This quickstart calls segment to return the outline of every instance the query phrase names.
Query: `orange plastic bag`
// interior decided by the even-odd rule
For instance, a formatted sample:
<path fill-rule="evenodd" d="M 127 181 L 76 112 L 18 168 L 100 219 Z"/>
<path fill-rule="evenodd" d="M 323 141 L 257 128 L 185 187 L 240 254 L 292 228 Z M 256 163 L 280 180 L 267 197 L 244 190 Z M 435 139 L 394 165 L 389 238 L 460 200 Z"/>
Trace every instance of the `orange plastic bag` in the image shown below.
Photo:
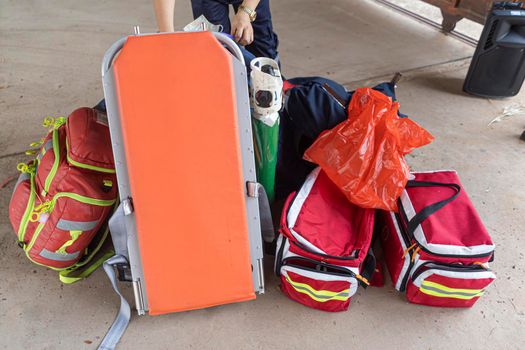
<path fill-rule="evenodd" d="M 306 160 L 316 163 L 326 172 L 329 177 L 345 194 L 352 203 L 365 208 L 375 208 L 393 211 L 397 210 L 397 201 L 408 180 L 410 168 L 403 157 L 414 149 L 430 143 L 433 139 L 432 135 L 413 121 L 407 118 L 399 118 L 397 114 L 400 105 L 384 94 L 369 88 L 360 88 L 355 91 L 348 107 L 348 119 L 330 130 L 323 132 L 304 154 Z"/>

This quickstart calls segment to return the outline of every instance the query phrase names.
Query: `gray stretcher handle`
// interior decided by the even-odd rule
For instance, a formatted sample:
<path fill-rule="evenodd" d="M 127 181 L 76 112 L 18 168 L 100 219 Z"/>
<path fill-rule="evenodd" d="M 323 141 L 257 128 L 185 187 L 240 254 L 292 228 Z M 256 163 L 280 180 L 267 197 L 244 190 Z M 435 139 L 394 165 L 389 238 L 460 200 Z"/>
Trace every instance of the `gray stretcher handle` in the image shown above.
<path fill-rule="evenodd" d="M 105 52 L 102 62 L 102 66 L 101 73 L 102 77 L 104 77 L 111 67 L 112 61 L 113 63 L 114 58 L 117 54 L 122 48 L 127 39 L 127 37 L 123 37 L 118 40 L 112 44 L 110 48 Z"/>
<path fill-rule="evenodd" d="M 213 32 L 213 34 L 218 41 L 225 46 L 232 55 L 236 58 L 245 66 L 245 62 L 244 57 L 238 45 L 230 38 L 226 35 L 221 33 Z"/>
<path fill-rule="evenodd" d="M 107 72 L 108 72 L 115 57 L 125 44 L 127 37 L 123 37 L 114 43 L 112 45 L 105 53 L 102 61 L 102 65 L 101 74 L 103 78 Z M 220 33 L 213 32 L 214 37 L 222 44 L 225 46 L 228 51 L 244 65 L 245 65 L 245 61 L 241 51 L 237 44 L 230 38 L 224 34 Z M 142 34 L 139 36 L 154 35 L 158 35 L 173 34 L 171 33 L 155 33 L 153 34 Z"/>

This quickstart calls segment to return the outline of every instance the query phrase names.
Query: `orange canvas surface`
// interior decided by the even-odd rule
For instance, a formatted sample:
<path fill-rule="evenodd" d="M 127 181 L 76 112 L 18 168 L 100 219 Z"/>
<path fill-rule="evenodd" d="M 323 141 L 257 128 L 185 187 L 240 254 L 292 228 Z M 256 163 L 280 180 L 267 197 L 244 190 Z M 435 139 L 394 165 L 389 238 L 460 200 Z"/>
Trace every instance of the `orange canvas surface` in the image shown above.
<path fill-rule="evenodd" d="M 252 281 L 248 233 L 237 121 L 237 116 L 231 56 L 209 32 L 197 33 L 183 33 L 130 37 L 114 62 L 116 88 L 121 117 L 125 150 L 135 211 L 139 242 L 150 314 L 157 314 L 194 309 L 255 298 Z"/>

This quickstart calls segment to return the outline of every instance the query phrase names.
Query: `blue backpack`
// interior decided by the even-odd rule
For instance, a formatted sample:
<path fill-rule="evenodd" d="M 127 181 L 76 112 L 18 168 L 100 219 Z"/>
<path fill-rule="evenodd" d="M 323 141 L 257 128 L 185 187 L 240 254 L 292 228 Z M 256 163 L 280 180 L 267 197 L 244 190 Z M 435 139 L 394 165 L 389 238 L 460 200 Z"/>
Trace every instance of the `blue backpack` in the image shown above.
<path fill-rule="evenodd" d="M 287 80 L 284 85 L 284 107 L 280 113 L 280 129 L 278 155 L 276 174 L 276 199 L 283 199 L 291 192 L 300 188 L 308 174 L 317 166 L 302 159 L 304 153 L 307 149 L 323 131 L 330 129 L 347 119 L 347 107 L 353 94 L 336 82 L 322 77 L 302 77 Z M 390 82 L 382 83 L 372 88 L 396 100 L 395 91 L 396 77 Z"/>

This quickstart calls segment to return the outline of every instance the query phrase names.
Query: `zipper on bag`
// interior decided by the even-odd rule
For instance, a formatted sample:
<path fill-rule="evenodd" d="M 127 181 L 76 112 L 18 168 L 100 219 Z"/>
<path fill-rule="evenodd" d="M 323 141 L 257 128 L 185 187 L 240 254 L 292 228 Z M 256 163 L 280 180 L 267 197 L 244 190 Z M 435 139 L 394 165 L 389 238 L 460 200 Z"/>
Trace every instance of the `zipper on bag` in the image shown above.
<path fill-rule="evenodd" d="M 282 258 L 287 238 L 283 235 L 281 233 L 282 238 L 281 240 L 281 244 L 277 253 L 276 260 L 275 268 L 275 272 L 276 276 L 280 277 L 280 271 L 282 264 L 283 266 Z"/>
<path fill-rule="evenodd" d="M 358 280 L 365 286 L 370 285 L 369 281 L 361 276 L 361 275 L 343 267 L 341 267 L 323 262 L 300 256 L 292 256 L 284 259 L 281 266 L 289 266 L 313 272 L 343 277 L 350 277 L 354 278 Z M 295 260 L 302 261 L 315 265 L 315 268 L 313 268 L 306 266 L 289 263 L 287 262 Z M 327 269 L 336 270 L 334 271 L 330 271 Z"/>
<path fill-rule="evenodd" d="M 30 172 L 30 193 L 27 205 L 21 220 L 19 227 L 18 234 L 18 242 L 19 246 L 23 247 L 25 235 L 27 230 L 27 227 L 30 217 L 32 214 L 35 198 L 36 197 L 34 175 Z"/>
<path fill-rule="evenodd" d="M 45 179 L 43 191 L 42 191 L 41 195 L 45 196 L 47 195 L 52 182 L 58 170 L 59 165 L 60 161 L 60 156 L 58 131 L 58 127 L 55 127 L 52 131 L 52 140 L 54 159 L 52 167 Z"/>
<path fill-rule="evenodd" d="M 409 259 L 409 264 L 406 271 L 405 275 L 404 275 L 400 285 L 400 291 L 403 292 L 406 290 L 406 286 L 408 282 L 408 280 L 410 276 L 410 272 L 415 264 L 410 255 L 405 253 L 402 258 L 405 259 Z M 411 241 L 401 224 L 400 219 L 400 217 L 398 213 L 394 213 L 395 219 L 396 220 L 397 220 L 399 224 L 397 226 L 399 227 L 400 233 L 407 248 L 407 249 L 412 246 Z"/>
<path fill-rule="evenodd" d="M 447 271 L 468 273 L 469 272 L 490 271 L 481 264 L 470 265 L 452 264 L 437 263 L 433 262 L 426 262 L 421 264 L 412 275 L 411 279 L 414 280 L 424 272 L 430 270 L 440 270 Z"/>
<path fill-rule="evenodd" d="M 283 260 L 282 266 L 289 266 L 317 273 L 321 273 L 335 276 L 348 277 L 352 277 L 357 278 L 356 274 L 349 270 L 331 265 L 311 259 L 303 257 L 294 256 L 292 257 L 288 257 Z M 317 267 L 313 268 L 306 266 L 293 263 L 294 260 L 307 262 L 313 264 Z M 329 271 L 328 269 L 337 270 L 340 272 L 334 271 Z M 323 266 L 326 270 L 322 270 Z M 319 269 L 316 268 L 319 267 Z"/>
<path fill-rule="evenodd" d="M 352 255 L 351 256 L 343 257 L 330 255 L 316 252 L 314 252 L 302 244 L 302 243 L 294 241 L 291 241 L 291 243 L 300 248 L 312 254 L 317 255 L 323 258 L 329 259 L 344 260 L 342 261 L 349 260 L 353 260 L 357 259 L 359 251 L 360 250 L 356 250 L 352 251 Z"/>

